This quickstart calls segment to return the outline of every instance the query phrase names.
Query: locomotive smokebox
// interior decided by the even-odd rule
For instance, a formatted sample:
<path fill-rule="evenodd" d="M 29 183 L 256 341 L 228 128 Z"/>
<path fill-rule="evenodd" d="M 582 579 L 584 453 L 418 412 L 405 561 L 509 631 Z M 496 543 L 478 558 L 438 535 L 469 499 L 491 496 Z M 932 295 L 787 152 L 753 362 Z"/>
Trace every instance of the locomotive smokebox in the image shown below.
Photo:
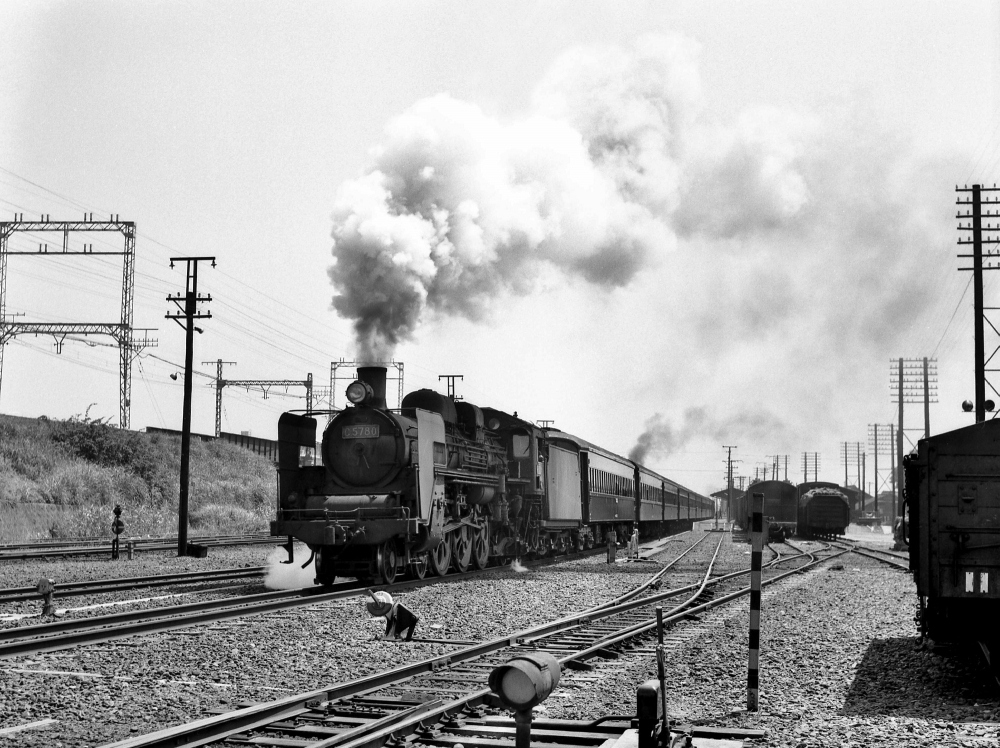
<path fill-rule="evenodd" d="M 370 405 L 374 408 L 385 410 L 387 406 L 385 397 L 386 393 L 386 375 L 387 371 L 386 367 L 374 366 L 358 367 L 357 372 L 360 381 L 369 385 L 372 389 L 374 396 Z"/>

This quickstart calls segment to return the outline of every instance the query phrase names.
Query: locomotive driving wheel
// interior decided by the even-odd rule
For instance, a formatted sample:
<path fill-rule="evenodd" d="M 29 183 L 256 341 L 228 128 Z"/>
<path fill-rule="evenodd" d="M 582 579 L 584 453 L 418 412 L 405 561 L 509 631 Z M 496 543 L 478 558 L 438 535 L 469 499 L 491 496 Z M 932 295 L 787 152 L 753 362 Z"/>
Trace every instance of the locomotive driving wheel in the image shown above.
<path fill-rule="evenodd" d="M 331 546 L 324 546 L 316 550 L 315 555 L 315 568 L 316 572 L 315 583 L 325 586 L 330 586 L 334 584 L 336 579 L 336 574 L 333 562 L 336 557 L 335 549 Z"/>
<path fill-rule="evenodd" d="M 483 526 L 473 532 L 472 541 L 472 563 L 475 568 L 481 570 L 487 567 L 489 560 L 489 532 L 487 527 Z"/>
<path fill-rule="evenodd" d="M 448 572 L 452 559 L 452 550 L 449 537 L 445 537 L 429 554 L 430 566 L 434 573 L 439 576 L 444 576 Z"/>
<path fill-rule="evenodd" d="M 516 539 L 508 528 L 501 525 L 496 528 L 494 533 L 493 544 L 493 549 L 497 555 L 496 558 L 497 563 L 502 566 L 510 563 L 512 551 L 516 548 Z"/>
<path fill-rule="evenodd" d="M 377 567 L 379 576 L 384 584 L 391 584 L 396 580 L 398 558 L 394 541 L 388 540 L 378 546 L 377 555 Z"/>
<path fill-rule="evenodd" d="M 452 557 L 452 564 L 456 571 L 463 573 L 468 570 L 472 557 L 473 546 L 471 529 L 467 525 L 463 525 L 449 534 L 451 543 Z"/>

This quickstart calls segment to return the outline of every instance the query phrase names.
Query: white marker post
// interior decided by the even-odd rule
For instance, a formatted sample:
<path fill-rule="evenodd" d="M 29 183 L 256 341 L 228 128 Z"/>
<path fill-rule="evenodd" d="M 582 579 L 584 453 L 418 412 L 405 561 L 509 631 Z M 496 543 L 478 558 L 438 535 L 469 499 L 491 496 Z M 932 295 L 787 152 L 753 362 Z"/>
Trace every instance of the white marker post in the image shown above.
<path fill-rule="evenodd" d="M 751 507 L 752 516 L 751 527 L 752 550 L 751 557 L 750 627 L 749 634 L 749 662 L 747 684 L 747 711 L 758 712 L 759 690 L 759 638 L 761 587 L 761 577 L 763 542 L 763 493 L 753 493 Z"/>

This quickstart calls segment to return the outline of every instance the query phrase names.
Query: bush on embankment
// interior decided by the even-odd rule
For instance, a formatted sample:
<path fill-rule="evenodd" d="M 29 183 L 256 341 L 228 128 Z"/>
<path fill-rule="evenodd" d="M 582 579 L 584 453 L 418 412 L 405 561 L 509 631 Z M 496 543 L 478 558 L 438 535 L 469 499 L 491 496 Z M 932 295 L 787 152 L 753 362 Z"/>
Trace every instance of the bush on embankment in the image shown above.
<path fill-rule="evenodd" d="M 0 542 L 52 537 L 56 538 L 110 536 L 113 506 L 122 505 L 127 536 L 176 534 L 179 494 L 180 438 L 169 434 L 149 434 L 118 429 L 82 416 L 63 421 L 0 417 Z M 273 508 L 275 471 L 272 462 L 226 442 L 203 442 L 196 439 L 191 442 L 189 493 L 189 525 L 191 534 L 206 534 L 266 531 Z"/>

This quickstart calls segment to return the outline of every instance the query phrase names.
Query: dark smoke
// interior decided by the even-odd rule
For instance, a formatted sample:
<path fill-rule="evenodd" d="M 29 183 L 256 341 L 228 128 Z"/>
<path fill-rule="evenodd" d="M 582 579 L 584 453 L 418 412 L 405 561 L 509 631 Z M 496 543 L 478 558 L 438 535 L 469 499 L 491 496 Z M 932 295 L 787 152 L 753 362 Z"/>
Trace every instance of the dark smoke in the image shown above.
<path fill-rule="evenodd" d="M 653 453 L 660 461 L 678 452 L 693 439 L 706 438 L 714 440 L 731 439 L 738 441 L 769 442 L 783 441 L 792 436 L 787 425 L 771 412 L 764 410 L 747 410 L 728 417 L 712 416 L 705 407 L 690 407 L 685 410 L 681 425 L 675 427 L 660 413 L 656 413 L 645 422 L 645 430 L 637 439 L 635 446 L 629 451 L 628 458 L 644 465 Z"/>

